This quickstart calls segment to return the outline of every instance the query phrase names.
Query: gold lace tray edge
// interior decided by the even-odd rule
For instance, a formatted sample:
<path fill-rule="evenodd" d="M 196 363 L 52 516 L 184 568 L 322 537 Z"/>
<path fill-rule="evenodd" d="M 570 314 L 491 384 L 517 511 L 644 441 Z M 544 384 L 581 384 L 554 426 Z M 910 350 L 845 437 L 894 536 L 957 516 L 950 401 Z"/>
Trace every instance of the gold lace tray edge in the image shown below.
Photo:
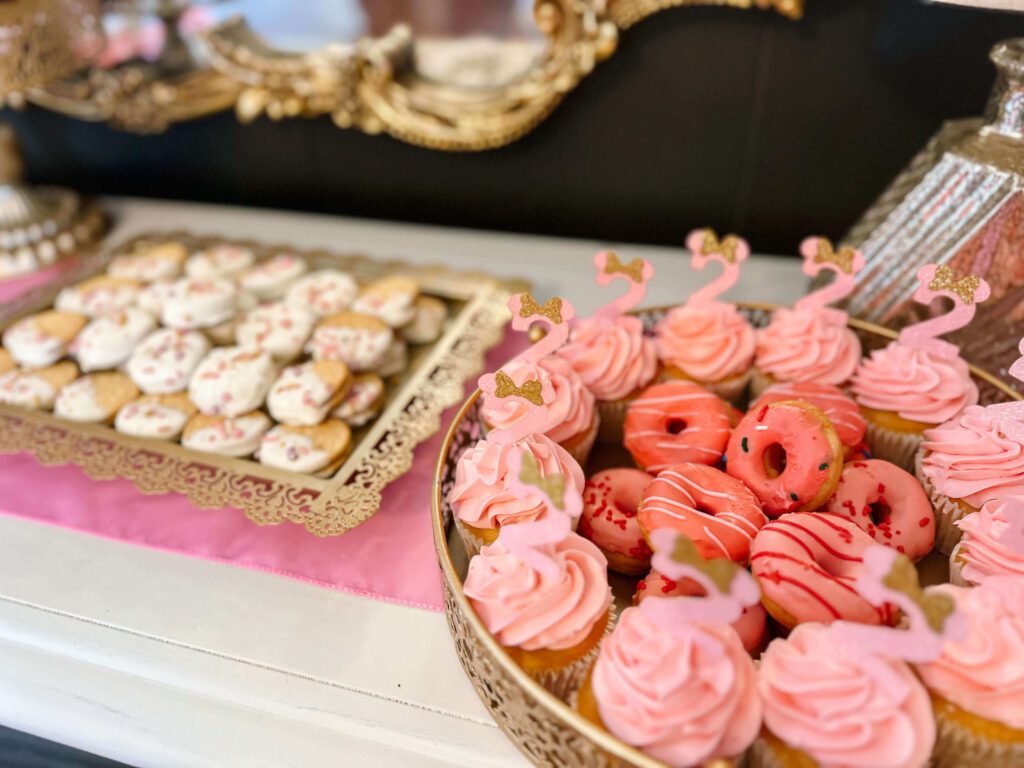
<path fill-rule="evenodd" d="M 51 466 L 77 465 L 92 480 L 128 479 L 143 495 L 179 493 L 201 509 L 236 508 L 259 526 L 293 522 L 317 536 L 340 535 L 366 521 L 379 510 L 383 488 L 412 468 L 416 446 L 441 430 L 441 414 L 464 397 L 466 381 L 483 370 L 486 353 L 502 340 L 508 315 L 506 305 L 510 293 L 526 288 L 524 281 L 500 279 L 479 271 L 460 271 L 439 265 L 417 265 L 394 259 L 384 259 L 221 236 L 198 236 L 182 230 L 139 233 L 102 254 L 87 255 L 76 269 L 12 301 L 0 311 L 0 327 L 51 304 L 59 289 L 98 272 L 112 255 L 144 240 L 181 239 L 194 248 L 225 241 L 266 253 L 288 251 L 315 263 L 334 265 L 361 274 L 401 273 L 415 277 L 430 292 L 464 303 L 452 316 L 447 329 L 398 388 L 390 402 L 336 474 L 328 479 L 266 467 L 257 462 L 192 451 L 175 443 L 122 435 L 108 426 L 71 423 L 47 413 L 0 405 L 0 454 L 31 453 L 40 464 Z"/>
<path fill-rule="evenodd" d="M 477 389 L 464 402 L 446 431 L 436 462 L 431 499 L 432 531 L 441 574 L 446 618 L 460 664 L 486 708 L 500 728 L 519 750 L 535 765 L 557 765 L 566 768 L 666 768 L 665 764 L 628 745 L 583 717 L 524 673 L 488 631 L 472 609 L 462 589 L 462 580 L 449 548 L 450 514 L 444 502 L 447 480 L 454 476 L 454 468 L 463 450 L 481 436 L 479 425 L 469 418 L 481 393 Z M 849 324 L 863 340 L 872 341 L 876 347 L 897 338 L 897 333 L 887 328 L 850 317 Z M 986 387 L 988 399 L 1023 399 L 995 376 L 971 364 L 971 373 Z M 766 315 L 777 306 L 765 303 L 736 302 L 746 312 Z M 639 309 L 635 314 L 649 318 L 665 311 L 667 307 Z M 717 760 L 705 768 L 734 768 L 733 761 Z"/>

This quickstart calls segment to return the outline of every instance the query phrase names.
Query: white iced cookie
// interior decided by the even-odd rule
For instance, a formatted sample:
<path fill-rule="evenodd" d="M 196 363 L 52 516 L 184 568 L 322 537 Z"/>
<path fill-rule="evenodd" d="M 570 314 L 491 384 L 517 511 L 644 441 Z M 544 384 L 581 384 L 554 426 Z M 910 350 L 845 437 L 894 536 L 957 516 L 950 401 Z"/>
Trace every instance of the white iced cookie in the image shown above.
<path fill-rule="evenodd" d="M 232 276 L 251 266 L 255 259 L 254 253 L 248 248 L 230 244 L 218 244 L 196 253 L 189 257 L 185 265 L 185 272 L 190 277 L 200 279 L 208 279 Z"/>
<path fill-rule="evenodd" d="M 278 372 L 270 355 L 266 352 L 236 346 L 212 349 L 194 371 L 188 389 L 190 398 L 202 414 L 234 417 L 258 408 L 262 403 Z"/>
<path fill-rule="evenodd" d="M 308 307 L 322 317 L 332 315 L 347 309 L 358 292 L 358 284 L 349 274 L 335 270 L 320 270 L 312 272 L 296 281 L 288 290 L 286 294 L 287 303 Z"/>
<path fill-rule="evenodd" d="M 120 409 L 124 405 L 139 395 L 139 390 L 126 374 L 119 372 L 99 372 L 74 380 L 62 388 L 57 394 L 54 405 L 54 412 L 57 416 L 74 421 L 98 423 L 110 421 Z"/>
<path fill-rule="evenodd" d="M 302 306 L 282 303 L 276 303 L 255 308 L 246 314 L 235 330 L 236 341 L 238 345 L 268 351 L 276 360 L 289 361 L 300 355 L 317 319 L 314 313 Z"/>
<path fill-rule="evenodd" d="M 129 306 L 134 303 L 141 287 L 138 281 L 99 275 L 76 285 L 67 287 L 61 290 L 54 303 L 55 309 L 95 317 Z"/>
<path fill-rule="evenodd" d="M 376 416 L 382 408 L 385 398 L 385 384 L 382 378 L 376 373 L 363 373 L 355 376 L 351 387 L 343 402 L 330 414 L 348 423 L 352 427 L 360 427 Z"/>
<path fill-rule="evenodd" d="M 3 374 L 17 367 L 17 364 L 9 352 L 0 346 L 0 374 Z"/>
<path fill-rule="evenodd" d="M 316 360 L 339 360 L 347 364 L 351 370 L 358 372 L 378 368 L 390 349 L 394 336 L 392 329 L 378 318 L 353 312 L 342 312 L 323 319 L 316 328 L 306 350 Z"/>
<path fill-rule="evenodd" d="M 38 368 L 50 366 L 66 354 L 69 344 L 87 323 L 87 317 L 77 313 L 51 310 L 24 318 L 10 326 L 3 334 L 3 344 L 13 358 L 19 365 L 29 368 Z"/>
<path fill-rule="evenodd" d="M 237 290 L 231 281 L 219 278 L 205 279 L 184 278 L 171 284 L 164 298 L 161 310 L 161 322 L 170 328 L 187 329 L 207 328 L 219 325 L 231 319 L 236 314 L 236 300 Z"/>
<path fill-rule="evenodd" d="M 136 348 L 129 359 L 126 368 L 128 374 L 143 392 L 150 394 L 167 394 L 182 391 L 187 387 L 193 371 L 209 350 L 211 344 L 201 332 L 170 329 L 159 329 L 148 336 Z"/>
<path fill-rule="evenodd" d="M 261 438 L 271 425 L 270 419 L 258 410 L 232 418 L 212 416 L 199 413 L 193 416 L 186 425 L 180 443 L 185 447 L 193 450 L 235 457 L 251 456 L 259 447 Z"/>
<path fill-rule="evenodd" d="M 431 296 L 420 295 L 415 301 L 415 313 L 412 321 L 407 325 L 401 328 L 401 335 L 411 344 L 424 344 L 434 342 L 441 334 L 444 323 L 448 315 L 448 310 L 446 305 L 441 299 Z"/>
<path fill-rule="evenodd" d="M 52 409 L 58 391 L 73 381 L 78 375 L 77 365 L 70 361 L 63 361 L 49 367 L 32 370 L 16 369 L 0 375 L 0 404 L 10 405 L 30 409 Z"/>
<path fill-rule="evenodd" d="M 69 345 L 69 353 L 76 358 L 82 370 L 86 372 L 97 370 L 115 368 L 125 363 L 141 340 L 155 328 L 156 321 L 149 313 L 136 307 L 129 307 L 92 320 Z"/>
<path fill-rule="evenodd" d="M 129 402 L 118 411 L 115 420 L 115 428 L 122 433 L 139 437 L 169 440 L 177 439 L 182 432 L 189 418 L 195 414 L 196 409 L 184 392 L 167 395 L 147 395 Z"/>
<path fill-rule="evenodd" d="M 377 372 L 383 377 L 387 377 L 399 373 L 405 369 L 408 363 L 408 348 L 406 343 L 403 339 L 395 337 L 393 340 L 387 352 L 382 360 L 377 367 Z"/>
<path fill-rule="evenodd" d="M 186 247 L 181 243 L 173 241 L 138 245 L 134 252 L 119 255 L 112 259 L 107 269 L 107 274 L 112 277 L 121 278 L 147 283 L 173 279 L 180 276 L 188 253 Z"/>
<path fill-rule="evenodd" d="M 267 407 L 274 419 L 284 424 L 301 425 L 315 425 L 324 420 L 330 411 L 342 402 L 352 384 L 352 375 L 344 362 L 329 360 L 321 360 L 294 366 L 285 369 L 273 384 L 267 396 Z"/>
<path fill-rule="evenodd" d="M 332 419 L 318 425 L 304 427 L 279 425 L 264 435 L 261 441 L 258 456 L 259 460 L 265 465 L 287 470 L 305 473 L 313 473 L 336 470 L 351 449 L 351 431 L 344 422 Z"/>
<path fill-rule="evenodd" d="M 237 279 L 240 290 L 264 300 L 282 297 L 290 285 L 308 270 L 305 260 L 293 254 L 282 253 L 245 269 L 238 274 Z"/>
<path fill-rule="evenodd" d="M 414 319 L 416 311 L 416 300 L 419 294 L 418 284 L 413 280 L 399 276 L 393 276 L 378 280 L 365 287 L 351 305 L 353 311 L 378 317 L 394 329 L 407 325 Z"/>
<path fill-rule="evenodd" d="M 159 317 L 162 313 L 164 304 L 174 288 L 174 282 L 169 280 L 150 283 L 142 288 L 136 297 L 135 304 L 139 308 L 151 313 L 155 317 Z"/>

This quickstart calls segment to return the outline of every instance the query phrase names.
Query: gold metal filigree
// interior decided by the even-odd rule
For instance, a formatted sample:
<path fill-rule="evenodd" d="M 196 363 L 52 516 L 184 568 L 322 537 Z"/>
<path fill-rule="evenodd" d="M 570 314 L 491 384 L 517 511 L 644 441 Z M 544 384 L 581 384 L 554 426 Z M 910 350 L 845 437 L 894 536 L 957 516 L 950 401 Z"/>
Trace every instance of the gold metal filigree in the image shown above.
<path fill-rule="evenodd" d="M 954 270 L 947 265 L 939 265 L 936 270 L 934 279 L 929 283 L 929 288 L 933 291 L 947 290 L 953 293 L 960 298 L 964 304 L 973 304 L 975 300 L 975 294 L 980 284 L 980 278 L 973 273 L 960 278 Z"/>
<path fill-rule="evenodd" d="M 416 353 L 402 382 L 397 386 L 380 416 L 356 436 L 354 451 L 332 477 L 322 478 L 271 468 L 253 461 L 198 453 L 171 442 L 130 437 L 103 425 L 73 424 L 46 413 L 0 405 L 0 454 L 28 451 L 45 465 L 77 464 L 93 479 L 127 478 L 143 493 L 181 493 L 201 508 L 236 507 L 258 524 L 293 522 L 320 536 L 343 534 L 376 514 L 384 487 L 411 467 L 416 446 L 439 430 L 441 413 L 463 397 L 465 382 L 483 369 L 484 354 L 502 338 L 508 318 L 507 302 L 513 288 L 482 274 L 456 272 L 443 267 L 415 267 L 398 261 L 382 262 L 359 256 L 343 256 L 322 251 L 302 251 L 287 245 L 232 241 L 267 256 L 283 252 L 294 253 L 307 260 L 313 268 L 335 267 L 349 272 L 364 282 L 395 272 L 414 278 L 425 293 L 447 299 L 454 312 L 440 340 Z M 197 237 L 183 232 L 148 233 L 110 250 L 114 253 L 129 250 L 139 241 L 182 240 L 193 252 L 223 240 Z M 50 304 L 65 280 L 37 291 L 17 305 L 17 312 L 1 312 L 3 325 Z M 73 275 L 76 280 L 106 265 L 99 257 Z"/>

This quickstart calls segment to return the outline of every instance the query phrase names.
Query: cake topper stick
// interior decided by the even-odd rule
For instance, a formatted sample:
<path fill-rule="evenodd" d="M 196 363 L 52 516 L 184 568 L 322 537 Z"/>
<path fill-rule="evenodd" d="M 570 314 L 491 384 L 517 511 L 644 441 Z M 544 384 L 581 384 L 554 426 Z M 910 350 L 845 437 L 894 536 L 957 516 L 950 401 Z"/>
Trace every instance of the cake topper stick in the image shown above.
<path fill-rule="evenodd" d="M 1006 436 L 1020 443 L 1024 443 L 1024 400 L 988 405 L 985 410 L 987 416 L 996 422 L 1000 431 Z M 1008 373 L 1019 381 L 1024 382 L 1024 339 L 1022 339 L 1018 346 L 1021 356 L 1008 368 Z"/>
<path fill-rule="evenodd" d="M 723 266 L 723 271 L 720 276 L 691 295 L 687 303 L 691 305 L 706 304 L 711 303 L 735 285 L 739 278 L 740 264 L 750 256 L 750 249 L 746 240 L 734 235 L 727 235 L 720 241 L 712 229 L 693 230 L 687 237 L 686 246 L 691 252 L 691 268 L 701 270 L 714 260 Z"/>
<path fill-rule="evenodd" d="M 621 263 L 617 254 L 611 251 L 604 251 L 596 254 L 593 261 L 597 271 L 596 281 L 599 286 L 606 286 L 618 278 L 626 279 L 631 286 L 624 295 L 595 311 L 594 317 L 615 317 L 629 312 L 640 304 L 645 296 L 647 283 L 655 272 L 649 261 L 637 258 L 626 264 Z"/>
<path fill-rule="evenodd" d="M 832 623 L 829 630 L 836 642 L 866 657 L 882 657 L 895 658 L 914 663 L 926 663 L 937 659 L 947 642 L 956 642 L 965 638 L 968 628 L 965 617 L 957 610 L 953 598 L 943 593 L 924 593 L 919 586 L 917 573 L 912 563 L 907 557 L 884 545 L 872 545 L 863 554 L 864 570 L 854 583 L 855 590 L 872 605 L 895 604 L 906 614 L 909 626 L 907 630 L 842 621 Z"/>
<path fill-rule="evenodd" d="M 956 357 L 960 351 L 956 345 L 936 338 L 941 335 L 965 327 L 974 317 L 977 303 L 986 300 L 990 294 L 990 288 L 986 281 L 974 275 L 959 277 L 949 266 L 930 264 L 920 268 L 917 274 L 919 285 L 912 296 L 914 300 L 926 306 L 939 296 L 951 299 L 954 305 L 950 312 L 906 327 L 901 331 L 898 341 L 903 345 L 928 351 L 944 357 Z"/>
<path fill-rule="evenodd" d="M 572 520 L 581 514 L 583 505 L 582 496 L 578 490 L 567 486 L 566 477 L 560 474 L 552 474 L 542 478 L 538 460 L 527 450 L 509 452 L 508 490 L 518 499 L 525 500 L 539 495 L 541 501 L 547 508 L 548 514 L 536 521 L 520 523 L 501 527 L 498 540 L 505 548 L 545 577 L 556 580 L 562 573 L 558 565 L 543 549 L 564 540 L 572 531 Z"/>
<path fill-rule="evenodd" d="M 833 308 L 827 305 L 844 300 L 855 288 L 855 276 L 865 265 L 864 255 L 858 250 L 846 247 L 841 248 L 836 253 L 830 240 L 823 237 L 808 237 L 800 244 L 800 251 L 803 258 L 803 272 L 810 277 L 815 277 L 823 270 L 829 270 L 835 273 L 835 278 L 831 283 L 804 296 L 795 303 L 794 309 L 801 311 L 821 311 L 833 317 L 836 321 L 845 324 L 847 317 L 846 311 Z"/>
<path fill-rule="evenodd" d="M 674 634 L 688 633 L 691 625 L 696 622 L 731 624 L 740 617 L 745 607 L 756 604 L 760 599 L 760 589 L 751 574 L 726 558 L 702 559 L 692 539 L 673 530 L 665 528 L 653 530 L 650 537 L 653 550 L 652 567 L 668 578 L 677 581 L 692 578 L 707 592 L 705 596 L 668 597 L 644 600 L 639 607 L 651 620 Z M 715 643 L 706 647 L 710 653 L 721 654 L 721 647 Z"/>

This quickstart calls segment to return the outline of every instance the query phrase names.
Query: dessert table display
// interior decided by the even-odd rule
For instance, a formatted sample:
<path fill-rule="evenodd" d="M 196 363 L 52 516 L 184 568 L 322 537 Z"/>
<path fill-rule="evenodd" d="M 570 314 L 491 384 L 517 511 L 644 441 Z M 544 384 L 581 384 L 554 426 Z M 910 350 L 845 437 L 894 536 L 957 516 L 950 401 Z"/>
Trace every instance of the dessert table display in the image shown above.
<path fill-rule="evenodd" d="M 434 535 L 444 578 L 448 622 L 464 671 L 506 734 L 538 765 L 695 766 L 699 765 L 1016 766 L 1024 759 L 1024 675 L 1024 501 L 1019 457 L 1024 453 L 1024 405 L 1004 381 L 963 361 L 956 346 L 938 337 L 967 326 L 990 291 L 985 281 L 938 264 L 920 267 L 914 299 L 925 306 L 941 295 L 953 308 L 896 332 L 853 319 L 829 305 L 848 296 L 865 261 L 861 253 L 810 237 L 801 246 L 805 273 L 834 272 L 832 283 L 801 298 L 792 308 L 716 300 L 735 281 L 750 250 L 743 241 L 704 230 L 687 239 L 695 268 L 721 263 L 723 274 L 674 308 L 637 309 L 655 272 L 650 262 L 602 251 L 594 259 L 599 285 L 625 281 L 628 291 L 583 319 L 566 299 L 512 296 L 513 330 L 544 326 L 544 339 L 484 377 L 452 423 L 439 457 L 434 493 Z M 593 413 L 598 440 L 580 445 L 581 412 Z M 1009 371 L 1024 381 L 1024 356 Z"/>
<path fill-rule="evenodd" d="M 418 447 L 410 474 L 385 490 L 381 513 L 341 537 L 317 538 L 294 524 L 255 526 L 236 509 L 199 509 L 179 495 L 143 496 L 127 481 L 92 481 L 74 467 L 42 467 L 28 454 L 0 456 L 0 538 L 5 544 L 0 573 L 0 717 L 5 725 L 138 765 L 336 765 L 340 756 L 374 765 L 524 765 L 524 758 L 499 730 L 459 668 L 446 625 L 426 491 L 443 437 L 440 433 Z M 103 202 L 117 223 L 110 242 L 119 243 L 183 220 L 194 233 L 289 244 L 302 250 L 347 248 L 381 260 L 400 258 L 414 265 L 443 263 L 455 270 L 488 271 L 504 279 L 529 278 L 537 296 L 572 295 L 582 316 L 606 301 L 603 291 L 579 284 L 601 244 L 178 203 L 107 199 Z M 751 257 L 735 290 L 736 297 L 786 303 L 800 295 L 806 283 L 793 259 Z M 663 278 L 648 292 L 648 302 L 667 306 L 698 283 L 677 249 L 622 245 L 622 253 L 649 259 Z M 515 338 L 493 351 L 485 366 L 492 370 L 524 345 Z M 448 425 L 457 408 L 441 417 Z"/>

